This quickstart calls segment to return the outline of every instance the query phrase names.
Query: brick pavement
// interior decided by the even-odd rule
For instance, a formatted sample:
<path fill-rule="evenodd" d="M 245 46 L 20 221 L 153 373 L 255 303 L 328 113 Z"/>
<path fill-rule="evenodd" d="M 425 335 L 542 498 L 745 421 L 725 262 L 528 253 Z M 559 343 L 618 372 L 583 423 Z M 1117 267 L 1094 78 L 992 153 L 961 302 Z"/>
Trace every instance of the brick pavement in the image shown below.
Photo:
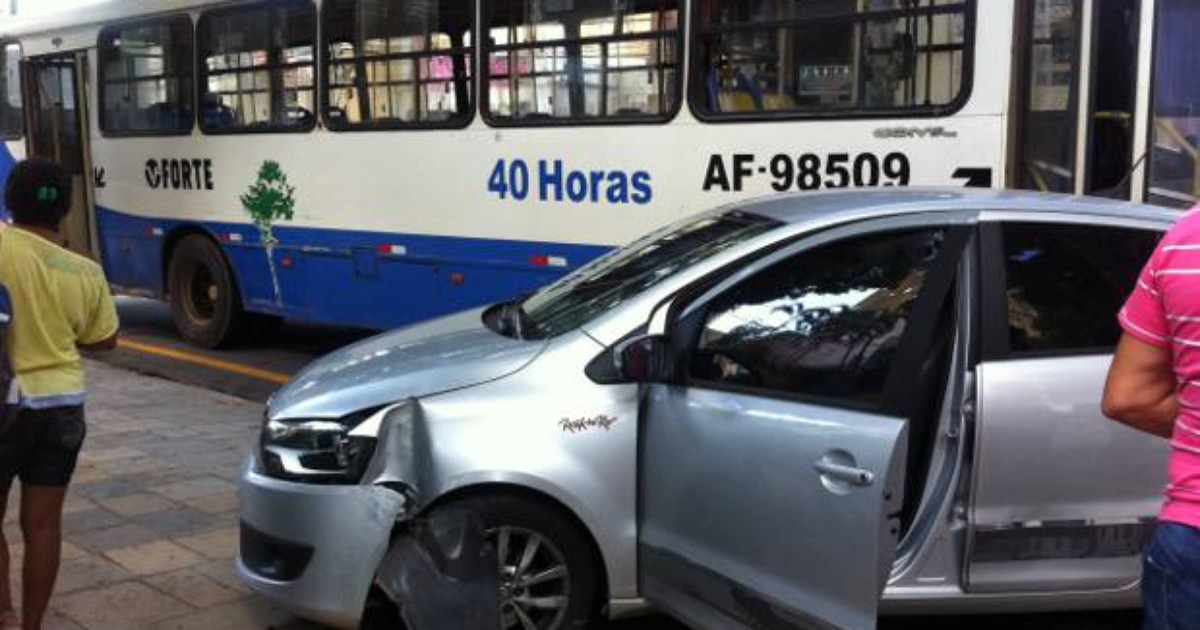
<path fill-rule="evenodd" d="M 46 630 L 122 630 L 140 628 L 159 630 L 318 630 L 319 626 L 297 620 L 250 593 L 234 576 L 233 565 L 237 547 L 236 480 L 241 464 L 259 429 L 262 407 L 258 404 L 202 389 L 124 371 L 89 360 L 88 437 L 65 508 L 63 562 Z M 16 521 L 18 492 L 14 488 L 3 526 L 14 553 L 12 582 L 19 607 L 20 532 Z"/>

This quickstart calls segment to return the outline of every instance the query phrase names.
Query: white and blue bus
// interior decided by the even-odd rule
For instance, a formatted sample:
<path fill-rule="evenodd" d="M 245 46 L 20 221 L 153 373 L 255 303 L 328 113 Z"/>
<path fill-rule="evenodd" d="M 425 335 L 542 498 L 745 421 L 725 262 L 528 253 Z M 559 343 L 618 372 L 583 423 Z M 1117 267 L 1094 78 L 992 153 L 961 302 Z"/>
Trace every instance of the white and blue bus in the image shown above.
<path fill-rule="evenodd" d="M 6 140 L 0 171 L 24 155 L 49 156 L 70 168 L 80 193 L 65 236 L 70 246 L 99 260 L 120 292 L 170 299 L 175 320 L 186 339 L 209 347 L 281 318 L 386 328 L 518 294 L 570 271 L 618 244 L 685 213 L 774 191 L 925 185 L 1011 186 L 1188 205 L 1200 195 L 1200 50 L 1189 37 L 1200 30 L 1200 3 L 1190 0 L 101 0 L 79 9 L 0 21 L 0 132 Z"/>

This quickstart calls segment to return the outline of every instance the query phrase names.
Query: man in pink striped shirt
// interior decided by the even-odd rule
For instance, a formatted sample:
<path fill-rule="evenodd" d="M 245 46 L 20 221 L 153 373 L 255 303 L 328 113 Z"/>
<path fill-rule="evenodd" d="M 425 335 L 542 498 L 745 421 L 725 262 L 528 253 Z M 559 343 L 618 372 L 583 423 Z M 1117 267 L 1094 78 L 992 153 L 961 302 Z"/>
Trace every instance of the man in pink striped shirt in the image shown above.
<path fill-rule="evenodd" d="M 1163 238 L 1141 274 L 1137 284 L 1118 317 L 1124 331 L 1110 369 L 1103 400 L 1104 414 L 1132 427 L 1169 439 L 1171 444 L 1165 501 L 1151 545 L 1145 550 L 1142 585 L 1146 630 L 1200 629 L 1200 211 L 1194 210 L 1183 217 Z"/>

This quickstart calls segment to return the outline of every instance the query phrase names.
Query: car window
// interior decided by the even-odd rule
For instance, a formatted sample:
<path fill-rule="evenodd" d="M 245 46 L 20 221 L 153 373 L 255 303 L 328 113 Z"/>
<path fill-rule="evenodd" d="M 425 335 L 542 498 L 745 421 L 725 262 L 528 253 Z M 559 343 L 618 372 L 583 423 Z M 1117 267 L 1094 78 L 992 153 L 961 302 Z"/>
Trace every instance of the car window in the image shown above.
<path fill-rule="evenodd" d="M 910 312 L 925 283 L 926 274 L 944 249 L 945 231 L 940 229 L 882 233 L 845 240 L 802 253 L 757 274 L 719 297 L 708 306 L 698 344 L 690 360 L 690 374 L 695 381 L 735 385 L 838 402 L 857 407 L 878 407 L 893 358 L 909 325 Z"/>
<path fill-rule="evenodd" d="M 1010 355 L 1058 353 L 1107 352 L 1114 348 L 1120 335 L 1117 314 L 1133 287 L 1138 275 L 1162 235 L 1157 231 L 1086 225 L 1042 223 L 1009 223 L 1002 226 L 1004 263 L 1006 275 L 1005 295 Z"/>
<path fill-rule="evenodd" d="M 707 214 L 689 218 L 667 227 L 606 255 L 532 295 L 521 304 L 527 321 L 527 336 L 551 337 L 576 328 L 598 315 L 614 308 L 681 271 L 728 249 L 782 225 L 778 220 L 739 211 L 730 211 L 717 214 Z"/>

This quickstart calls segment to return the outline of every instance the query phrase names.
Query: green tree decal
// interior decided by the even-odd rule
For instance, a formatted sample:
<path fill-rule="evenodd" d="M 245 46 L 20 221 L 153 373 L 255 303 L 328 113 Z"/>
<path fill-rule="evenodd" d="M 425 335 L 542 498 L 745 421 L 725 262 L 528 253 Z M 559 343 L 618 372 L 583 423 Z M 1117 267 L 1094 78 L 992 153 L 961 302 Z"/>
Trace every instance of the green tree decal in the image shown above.
<path fill-rule="evenodd" d="M 257 179 L 240 198 L 244 208 L 258 229 L 266 255 L 274 290 L 276 302 L 281 304 L 282 298 L 275 266 L 273 253 L 278 241 L 274 234 L 273 229 L 276 222 L 293 219 L 295 206 L 294 189 L 276 161 L 265 160 L 259 169 Z"/>

